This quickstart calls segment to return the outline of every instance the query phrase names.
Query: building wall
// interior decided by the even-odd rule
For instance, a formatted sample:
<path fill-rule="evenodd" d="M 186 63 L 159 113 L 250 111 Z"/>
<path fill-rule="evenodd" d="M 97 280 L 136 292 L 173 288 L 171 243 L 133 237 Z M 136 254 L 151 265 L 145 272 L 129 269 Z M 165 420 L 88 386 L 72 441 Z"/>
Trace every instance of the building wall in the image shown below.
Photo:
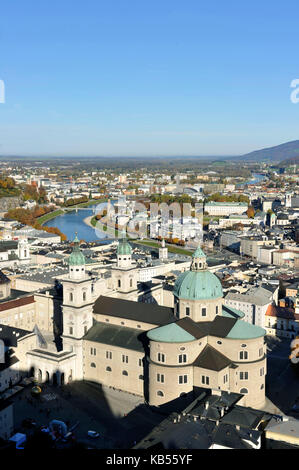
<path fill-rule="evenodd" d="M 37 322 L 36 307 L 33 297 L 32 298 L 32 302 L 26 305 L 18 306 L 11 308 L 10 307 L 15 304 L 12 302 L 7 302 L 6 306 L 8 307 L 4 310 L 0 311 L 0 324 L 8 325 L 14 327 L 31 331 L 34 327 Z"/>
<path fill-rule="evenodd" d="M 83 340 L 83 360 L 84 380 L 92 381 L 98 383 L 142 396 L 144 395 L 144 352 L 136 351 L 90 341 Z M 123 356 L 127 356 L 129 362 L 123 362 Z M 107 358 L 105 353 L 111 353 L 111 359 Z M 128 375 L 122 374 L 125 370 Z M 111 371 L 107 370 L 107 367 L 111 368 Z"/>
<path fill-rule="evenodd" d="M 176 398 L 192 389 L 194 385 L 225 390 L 240 393 L 242 389 L 248 390 L 242 399 L 243 404 L 253 407 L 263 405 L 265 398 L 265 386 L 266 364 L 264 338 L 237 340 L 209 336 L 195 341 L 180 343 L 170 343 L 150 341 L 149 376 L 149 403 L 153 405 L 160 405 Z M 226 368 L 218 372 L 201 368 L 192 364 L 207 343 L 209 344 L 236 364 L 236 368 Z M 179 354 L 187 354 L 187 362 L 179 364 Z M 247 351 L 249 357 L 245 360 L 240 360 L 240 351 Z M 179 376 L 187 376 L 187 382 L 179 384 Z M 202 375 L 209 377 L 209 383 L 205 385 L 202 381 Z M 158 381 L 158 374 L 164 376 L 164 382 Z M 159 361 L 159 353 L 161 359 L 161 353 L 164 354 L 164 362 Z M 228 373 L 228 381 L 224 383 L 224 377 Z"/>
<path fill-rule="evenodd" d="M 205 321 L 213 321 L 216 316 L 221 314 L 223 300 L 221 296 L 221 298 L 202 300 L 201 301 L 195 300 L 196 301 L 180 299 L 177 304 L 175 300 L 176 308 L 176 314 L 178 318 L 182 318 L 188 316 L 196 322 Z M 187 308 L 189 308 L 189 315 L 187 315 Z M 205 308 L 205 316 L 203 315 L 204 311 Z M 179 310 L 177 309 L 179 304 Z"/>

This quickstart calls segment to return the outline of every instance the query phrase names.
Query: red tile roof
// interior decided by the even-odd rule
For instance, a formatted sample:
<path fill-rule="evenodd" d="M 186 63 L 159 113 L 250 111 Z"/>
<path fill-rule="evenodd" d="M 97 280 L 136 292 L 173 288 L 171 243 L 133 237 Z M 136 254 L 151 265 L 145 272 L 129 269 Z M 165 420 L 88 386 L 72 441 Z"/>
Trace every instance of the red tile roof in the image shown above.
<path fill-rule="evenodd" d="M 287 307 L 282 307 L 271 305 L 269 305 L 266 312 L 266 316 L 278 317 L 286 319 L 294 320 L 298 320 L 299 322 L 299 314 L 295 314 L 295 310 L 291 308 Z"/>
<path fill-rule="evenodd" d="M 30 297 L 25 297 L 18 299 L 10 301 L 0 303 L 0 311 L 3 311 L 19 307 L 33 303 L 35 303 L 34 296 L 28 296 Z"/>

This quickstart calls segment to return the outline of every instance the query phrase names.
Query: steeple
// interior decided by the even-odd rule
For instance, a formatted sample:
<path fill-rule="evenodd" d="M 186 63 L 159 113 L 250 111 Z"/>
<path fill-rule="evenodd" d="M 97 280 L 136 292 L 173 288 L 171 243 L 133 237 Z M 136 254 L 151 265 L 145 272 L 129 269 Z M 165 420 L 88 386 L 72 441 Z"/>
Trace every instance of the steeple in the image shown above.
<path fill-rule="evenodd" d="M 76 231 L 75 237 L 73 241 L 74 246 L 71 254 L 68 259 L 69 269 L 70 278 L 73 279 L 80 279 L 85 277 L 85 258 L 83 254 L 80 249 L 80 242 L 77 236 L 77 232 Z"/>
<path fill-rule="evenodd" d="M 193 254 L 192 256 L 192 260 L 190 268 L 191 271 L 202 271 L 207 269 L 207 259 L 205 254 L 199 245 L 196 250 Z"/>
<path fill-rule="evenodd" d="M 127 268 L 131 266 L 132 260 L 132 249 L 126 238 L 126 233 L 124 229 L 122 232 L 122 238 L 119 242 L 117 250 L 117 266 L 121 268 Z"/>
<path fill-rule="evenodd" d="M 163 260 L 168 258 L 168 249 L 165 244 L 165 239 L 163 238 L 161 245 L 161 247 L 159 247 L 159 259 Z"/>

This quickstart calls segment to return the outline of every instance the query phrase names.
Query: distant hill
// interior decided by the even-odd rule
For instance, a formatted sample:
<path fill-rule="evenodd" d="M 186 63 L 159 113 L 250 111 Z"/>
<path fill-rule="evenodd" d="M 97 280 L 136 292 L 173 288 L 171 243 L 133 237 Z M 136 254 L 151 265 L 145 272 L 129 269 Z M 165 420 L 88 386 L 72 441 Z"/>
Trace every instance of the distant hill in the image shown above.
<path fill-rule="evenodd" d="M 281 168 L 287 167 L 294 164 L 299 165 L 299 155 L 298 155 L 295 157 L 289 158 L 279 163 L 279 167 L 283 167 Z"/>
<path fill-rule="evenodd" d="M 254 151 L 241 156 L 239 159 L 246 161 L 256 161 L 269 160 L 275 162 L 281 162 L 287 160 L 293 159 L 294 158 L 298 158 L 299 154 L 299 140 L 295 140 L 272 147 L 266 148 L 259 150 Z"/>

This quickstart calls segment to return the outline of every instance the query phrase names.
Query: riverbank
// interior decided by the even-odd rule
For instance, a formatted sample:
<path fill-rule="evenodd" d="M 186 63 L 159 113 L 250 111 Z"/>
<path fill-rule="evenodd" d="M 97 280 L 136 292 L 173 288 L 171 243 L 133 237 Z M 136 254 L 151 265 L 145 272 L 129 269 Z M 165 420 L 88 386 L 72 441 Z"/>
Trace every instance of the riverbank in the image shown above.
<path fill-rule="evenodd" d="M 140 240 L 132 239 L 128 236 L 127 235 L 128 240 L 133 242 L 139 245 L 141 245 L 149 247 L 157 248 L 157 249 L 161 247 L 161 244 L 157 242 L 150 240 Z M 171 253 L 178 254 L 187 255 L 185 256 L 190 256 L 194 253 L 192 251 L 182 248 L 167 244 L 168 251 Z M 95 228 L 96 222 L 96 220 L 95 216 L 89 216 L 84 219 L 83 222 L 87 225 L 93 228 Z M 107 227 L 103 226 L 102 231 L 107 231 Z M 120 233 L 116 229 L 115 232 L 116 236 Z"/>
<path fill-rule="evenodd" d="M 85 224 L 92 228 L 96 227 L 91 223 L 92 219 L 94 219 L 94 216 L 89 216 L 87 217 L 82 221 L 85 223 Z"/>
<path fill-rule="evenodd" d="M 38 218 L 37 221 L 40 225 L 42 225 L 50 220 L 55 218 L 69 211 L 75 210 L 77 208 L 81 208 L 88 207 L 91 205 L 99 204 L 100 203 L 107 202 L 107 199 L 100 199 L 98 200 L 91 200 L 87 202 L 74 205 L 75 206 L 65 207 L 60 209 L 56 209 L 53 211 Z"/>

